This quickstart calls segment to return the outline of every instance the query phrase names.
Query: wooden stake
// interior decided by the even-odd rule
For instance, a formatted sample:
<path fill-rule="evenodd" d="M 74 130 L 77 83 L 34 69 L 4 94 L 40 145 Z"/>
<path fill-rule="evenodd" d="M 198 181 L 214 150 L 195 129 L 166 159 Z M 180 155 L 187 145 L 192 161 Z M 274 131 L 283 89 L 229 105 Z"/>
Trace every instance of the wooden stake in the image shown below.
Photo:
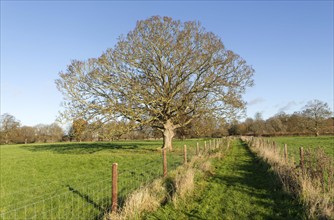
<path fill-rule="evenodd" d="M 286 163 L 288 159 L 288 151 L 287 144 L 284 144 L 284 156 Z"/>
<path fill-rule="evenodd" d="M 163 164 L 163 177 L 166 177 L 167 175 L 167 159 L 166 152 L 166 148 L 163 148 L 162 150 Z"/>
<path fill-rule="evenodd" d="M 118 170 L 117 172 L 118 165 L 117 163 L 113 163 L 112 166 L 112 212 L 116 212 L 118 207 L 117 196 L 118 184 L 117 186 L 118 178 Z"/>
<path fill-rule="evenodd" d="M 300 166 L 302 170 L 303 175 L 304 173 L 304 152 L 303 147 L 300 147 Z"/>
<path fill-rule="evenodd" d="M 188 146 L 184 145 L 184 164 L 188 163 L 187 162 L 187 147 Z"/>

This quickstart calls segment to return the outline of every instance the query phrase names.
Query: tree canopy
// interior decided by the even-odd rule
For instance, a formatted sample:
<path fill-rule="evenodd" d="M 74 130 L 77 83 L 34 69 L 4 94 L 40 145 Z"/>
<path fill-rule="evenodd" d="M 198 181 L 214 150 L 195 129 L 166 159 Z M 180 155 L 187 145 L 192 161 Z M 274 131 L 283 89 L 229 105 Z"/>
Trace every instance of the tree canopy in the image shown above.
<path fill-rule="evenodd" d="M 213 114 L 220 117 L 226 117 L 232 115 L 246 106 L 241 97 L 247 87 L 252 86 L 253 82 L 252 78 L 254 70 L 238 55 L 231 51 L 226 49 L 220 38 L 214 34 L 205 30 L 198 22 L 183 22 L 167 17 L 154 16 L 146 20 L 138 21 L 135 28 L 125 36 L 121 37 L 113 49 L 109 49 L 98 58 L 93 58 L 86 61 L 72 61 L 65 72 L 59 74 L 60 78 L 56 82 L 58 89 L 65 95 L 65 110 L 62 115 L 70 119 L 82 118 L 88 121 L 98 121 L 103 122 L 123 118 L 136 122 L 135 126 L 149 125 L 162 131 L 164 135 L 164 147 L 170 147 L 175 129 L 187 125 L 194 119 L 207 114 Z"/>

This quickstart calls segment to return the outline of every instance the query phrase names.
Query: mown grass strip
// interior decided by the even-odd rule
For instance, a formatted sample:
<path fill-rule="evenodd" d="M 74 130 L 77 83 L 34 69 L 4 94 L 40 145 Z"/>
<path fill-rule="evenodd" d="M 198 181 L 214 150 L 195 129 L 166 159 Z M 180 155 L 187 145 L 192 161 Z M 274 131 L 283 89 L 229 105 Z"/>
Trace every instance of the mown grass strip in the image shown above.
<path fill-rule="evenodd" d="M 198 176 L 194 196 L 186 199 L 183 203 L 173 204 L 169 204 L 153 213 L 147 215 L 145 219 L 305 219 L 304 211 L 301 205 L 290 196 L 282 191 L 279 183 L 274 175 L 270 170 L 270 167 L 259 159 L 244 145 L 239 141 L 234 143 L 228 155 L 222 160 L 215 159 L 213 162 L 215 169 L 213 173 L 205 178 Z"/>

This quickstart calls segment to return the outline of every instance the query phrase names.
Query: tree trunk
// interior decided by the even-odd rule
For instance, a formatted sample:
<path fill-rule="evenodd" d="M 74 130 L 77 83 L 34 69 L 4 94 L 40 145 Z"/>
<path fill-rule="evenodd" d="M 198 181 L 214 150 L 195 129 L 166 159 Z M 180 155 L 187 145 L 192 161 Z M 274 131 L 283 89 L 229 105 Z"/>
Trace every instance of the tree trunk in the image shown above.
<path fill-rule="evenodd" d="M 6 133 L 5 136 L 5 144 L 8 144 L 9 142 L 8 133 Z"/>
<path fill-rule="evenodd" d="M 319 131 L 317 125 L 317 123 L 314 129 L 314 133 L 317 138 L 319 135 Z"/>
<path fill-rule="evenodd" d="M 172 140 L 174 136 L 174 129 L 175 129 L 173 124 L 170 120 L 166 120 L 168 121 L 164 124 L 163 139 L 163 148 L 168 149 L 171 151 L 173 150 L 172 145 Z"/>

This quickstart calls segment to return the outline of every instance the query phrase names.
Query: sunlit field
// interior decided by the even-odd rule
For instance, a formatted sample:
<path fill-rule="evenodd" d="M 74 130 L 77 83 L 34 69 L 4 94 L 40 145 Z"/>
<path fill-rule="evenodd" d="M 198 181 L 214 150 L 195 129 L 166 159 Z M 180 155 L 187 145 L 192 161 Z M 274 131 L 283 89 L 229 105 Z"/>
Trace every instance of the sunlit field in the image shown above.
<path fill-rule="evenodd" d="M 319 136 L 321 137 L 310 136 L 306 137 L 300 136 L 296 137 L 279 137 L 269 138 L 274 141 L 279 145 L 282 150 L 285 143 L 286 145 L 287 143 L 289 156 L 293 156 L 295 159 L 299 160 L 299 148 L 302 147 L 305 149 L 315 149 L 319 147 L 324 149 L 325 153 L 332 156 L 334 159 L 334 136 Z"/>
<path fill-rule="evenodd" d="M 121 200 L 130 192 L 144 183 L 162 175 L 161 150 L 162 141 L 119 141 L 110 143 L 74 143 L 15 145 L 1 145 L 1 219 L 24 218 L 44 219 L 53 217 L 70 219 L 87 218 L 98 218 L 107 211 L 111 203 L 111 169 L 112 163 L 118 162 L 119 176 L 119 196 Z M 168 169 L 173 169 L 182 164 L 182 148 L 184 144 L 188 145 L 188 154 L 190 158 L 195 152 L 196 141 L 203 145 L 204 140 L 190 140 L 186 141 L 174 141 L 174 151 L 168 154 Z"/>

